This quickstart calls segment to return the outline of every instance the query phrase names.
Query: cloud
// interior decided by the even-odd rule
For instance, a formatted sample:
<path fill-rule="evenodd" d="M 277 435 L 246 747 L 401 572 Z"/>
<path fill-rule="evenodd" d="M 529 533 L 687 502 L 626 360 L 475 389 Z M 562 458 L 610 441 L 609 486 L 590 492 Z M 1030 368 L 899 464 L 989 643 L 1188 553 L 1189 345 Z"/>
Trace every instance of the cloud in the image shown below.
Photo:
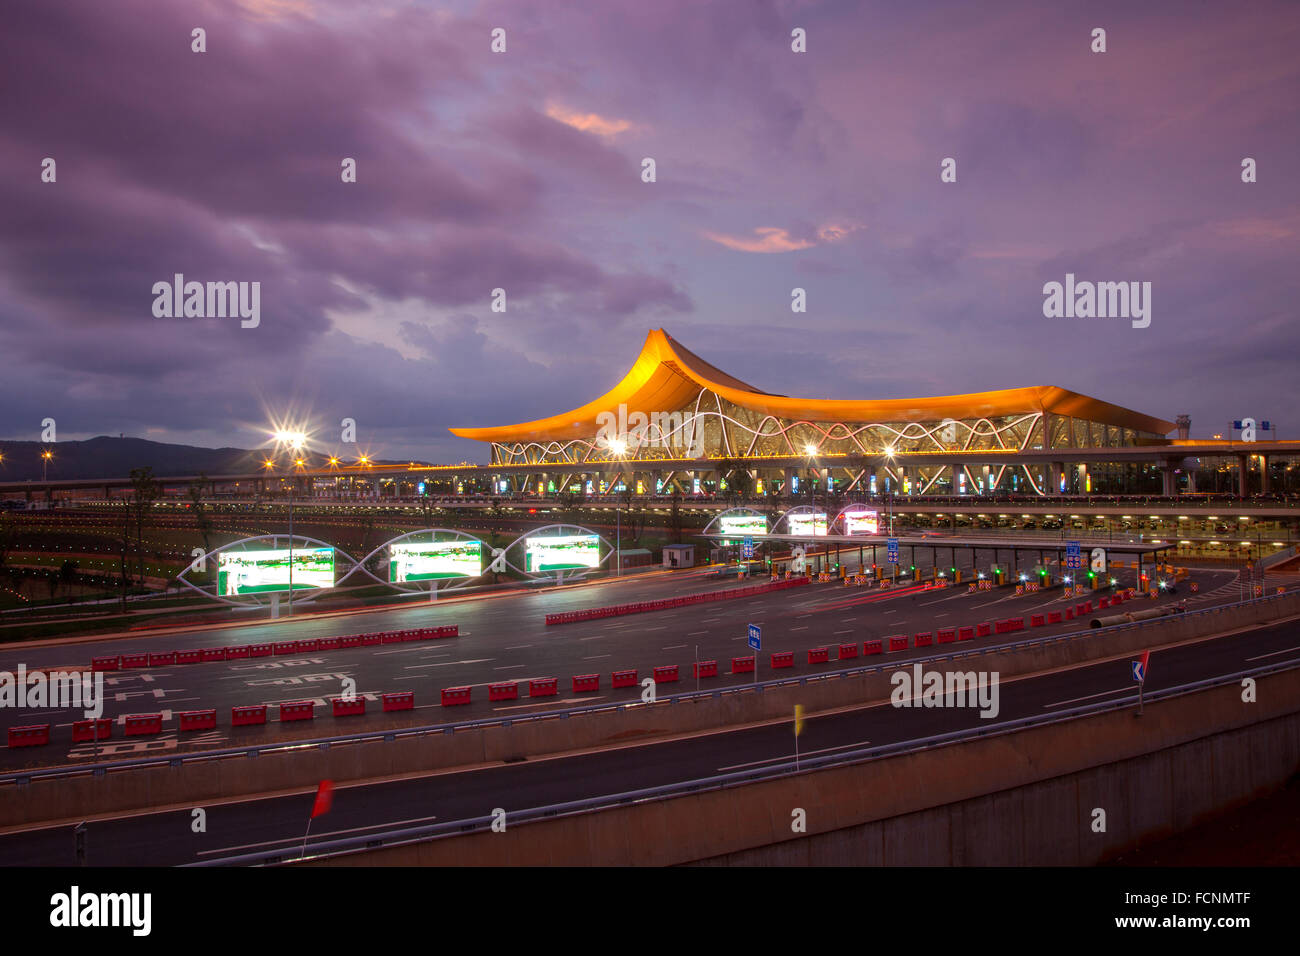
<path fill-rule="evenodd" d="M 610 138 L 632 128 L 630 121 L 619 119 L 608 119 L 595 113 L 580 113 L 557 104 L 552 103 L 547 105 L 545 112 L 547 116 L 582 132 L 590 132 L 602 137 Z"/>

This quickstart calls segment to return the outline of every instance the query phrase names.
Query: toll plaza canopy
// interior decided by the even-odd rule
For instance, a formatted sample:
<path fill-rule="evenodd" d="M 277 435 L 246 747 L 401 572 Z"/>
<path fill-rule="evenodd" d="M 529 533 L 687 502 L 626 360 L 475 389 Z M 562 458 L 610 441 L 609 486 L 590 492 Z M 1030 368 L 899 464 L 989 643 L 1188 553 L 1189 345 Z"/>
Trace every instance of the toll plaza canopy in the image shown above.
<path fill-rule="evenodd" d="M 793 398 L 760 390 L 714 367 L 661 330 L 651 330 L 632 368 L 609 392 L 578 408 L 546 418 L 498 427 L 449 429 L 456 435 L 491 443 L 493 465 L 526 465 L 689 461 L 714 458 L 773 458 L 816 455 L 871 455 L 924 452 L 1016 451 L 1034 448 L 1105 448 L 1159 441 L 1176 427 L 1173 423 L 1059 387 L 1037 386 L 926 398 L 855 400 Z"/>

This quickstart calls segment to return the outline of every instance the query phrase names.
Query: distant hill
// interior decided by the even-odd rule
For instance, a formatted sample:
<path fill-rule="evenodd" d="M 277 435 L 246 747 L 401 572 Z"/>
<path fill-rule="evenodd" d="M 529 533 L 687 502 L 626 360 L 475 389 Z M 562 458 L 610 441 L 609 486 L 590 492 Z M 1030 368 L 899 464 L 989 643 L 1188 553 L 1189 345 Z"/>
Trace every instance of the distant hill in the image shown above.
<path fill-rule="evenodd" d="M 53 452 L 47 471 L 49 480 L 67 480 L 97 478 L 128 478 L 132 469 L 150 467 L 157 476 L 246 473 L 260 471 L 267 452 L 233 448 L 212 448 L 158 442 L 128 437 L 115 438 L 102 436 L 82 441 L 62 441 L 51 444 L 23 441 L 0 441 L 0 482 L 40 480 L 42 476 L 42 452 L 47 448 Z M 324 467 L 327 463 L 327 457 L 317 454 L 303 453 L 308 467 Z M 376 459 L 375 464 L 388 464 Z"/>

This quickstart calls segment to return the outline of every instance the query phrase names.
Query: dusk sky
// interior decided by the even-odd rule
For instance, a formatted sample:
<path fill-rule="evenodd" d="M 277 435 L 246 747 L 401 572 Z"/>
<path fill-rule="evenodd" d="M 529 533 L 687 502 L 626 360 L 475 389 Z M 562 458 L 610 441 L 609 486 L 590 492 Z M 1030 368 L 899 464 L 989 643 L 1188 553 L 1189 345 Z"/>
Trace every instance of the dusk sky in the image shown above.
<path fill-rule="evenodd" d="M 1208 437 L 1244 415 L 1276 421 L 1280 439 L 1299 438 L 1300 3 L 1280 2 L 799 2 L 795 0 L 422 3 L 291 0 L 192 3 L 7 1 L 0 36 L 0 438 L 39 440 L 42 419 L 55 418 L 60 441 L 109 434 L 206 445 L 259 446 L 270 417 L 308 416 L 320 449 L 339 450 L 340 419 L 355 418 L 360 446 L 384 458 L 487 461 L 487 446 L 450 436 L 448 426 L 500 425 L 560 413 L 599 396 L 624 375 L 650 329 L 661 327 L 710 363 L 766 391 L 817 398 L 893 398 L 1055 384 L 1167 419 L 1189 412 L 1193 436 Z M 1081 280 L 1151 282 L 1151 325 L 1137 329 L 1125 318 L 1045 318 L 1043 286 L 1070 273 Z M 155 318 L 153 285 L 178 273 L 193 281 L 260 281 L 260 326 L 242 329 L 239 318 Z M 807 289 L 807 313 L 791 313 L 792 288 Z M 807 30 L 807 53 L 792 52 L 792 29 Z M 939 181 L 944 158 L 956 159 L 956 183 Z M 357 182 L 342 182 L 343 158 L 357 159 Z M 657 182 L 642 183 L 642 158 L 655 159 Z M 491 52 L 491 31 L 506 30 L 506 53 Z M 1090 51 L 1095 27 L 1106 29 L 1106 53 Z M 1245 157 L 1257 161 L 1257 183 L 1242 183 Z M 191 51 L 193 28 L 206 30 L 206 52 Z M 490 310 L 496 287 L 506 289 L 507 312 Z M 56 181 L 42 182 L 44 158 L 56 160 Z"/>

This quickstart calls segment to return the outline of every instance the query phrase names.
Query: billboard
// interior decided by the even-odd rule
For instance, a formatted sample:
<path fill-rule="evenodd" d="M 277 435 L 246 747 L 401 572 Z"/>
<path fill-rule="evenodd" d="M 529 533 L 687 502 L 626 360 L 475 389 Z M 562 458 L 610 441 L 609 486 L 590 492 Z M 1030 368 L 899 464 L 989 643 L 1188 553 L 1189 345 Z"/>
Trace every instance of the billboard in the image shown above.
<path fill-rule="evenodd" d="M 600 538 L 596 534 L 550 535 L 526 538 L 525 570 L 529 572 L 539 572 L 583 568 L 597 568 L 600 563 Z"/>
<path fill-rule="evenodd" d="M 736 534 L 754 536 L 762 536 L 767 534 L 767 525 L 765 515 L 748 515 L 732 514 L 719 517 L 719 528 L 722 534 Z"/>
<path fill-rule="evenodd" d="M 823 536 L 827 534 L 827 516 L 824 512 L 810 513 L 804 512 L 787 515 L 787 526 L 791 535 Z"/>
<path fill-rule="evenodd" d="M 878 513 L 873 510 L 859 508 L 845 511 L 843 515 L 845 533 L 849 535 L 860 534 L 875 534 L 879 533 Z"/>
<path fill-rule="evenodd" d="M 290 555 L 292 555 L 292 586 L 293 590 L 327 588 L 334 587 L 334 549 L 330 547 L 309 547 L 298 549 L 253 550 L 221 552 L 218 556 L 218 595 L 230 596 L 290 590 Z"/>
<path fill-rule="evenodd" d="M 389 546 L 389 582 L 394 583 L 479 576 L 482 571 L 481 542 L 466 540 L 435 542 L 408 542 L 396 543 Z"/>

